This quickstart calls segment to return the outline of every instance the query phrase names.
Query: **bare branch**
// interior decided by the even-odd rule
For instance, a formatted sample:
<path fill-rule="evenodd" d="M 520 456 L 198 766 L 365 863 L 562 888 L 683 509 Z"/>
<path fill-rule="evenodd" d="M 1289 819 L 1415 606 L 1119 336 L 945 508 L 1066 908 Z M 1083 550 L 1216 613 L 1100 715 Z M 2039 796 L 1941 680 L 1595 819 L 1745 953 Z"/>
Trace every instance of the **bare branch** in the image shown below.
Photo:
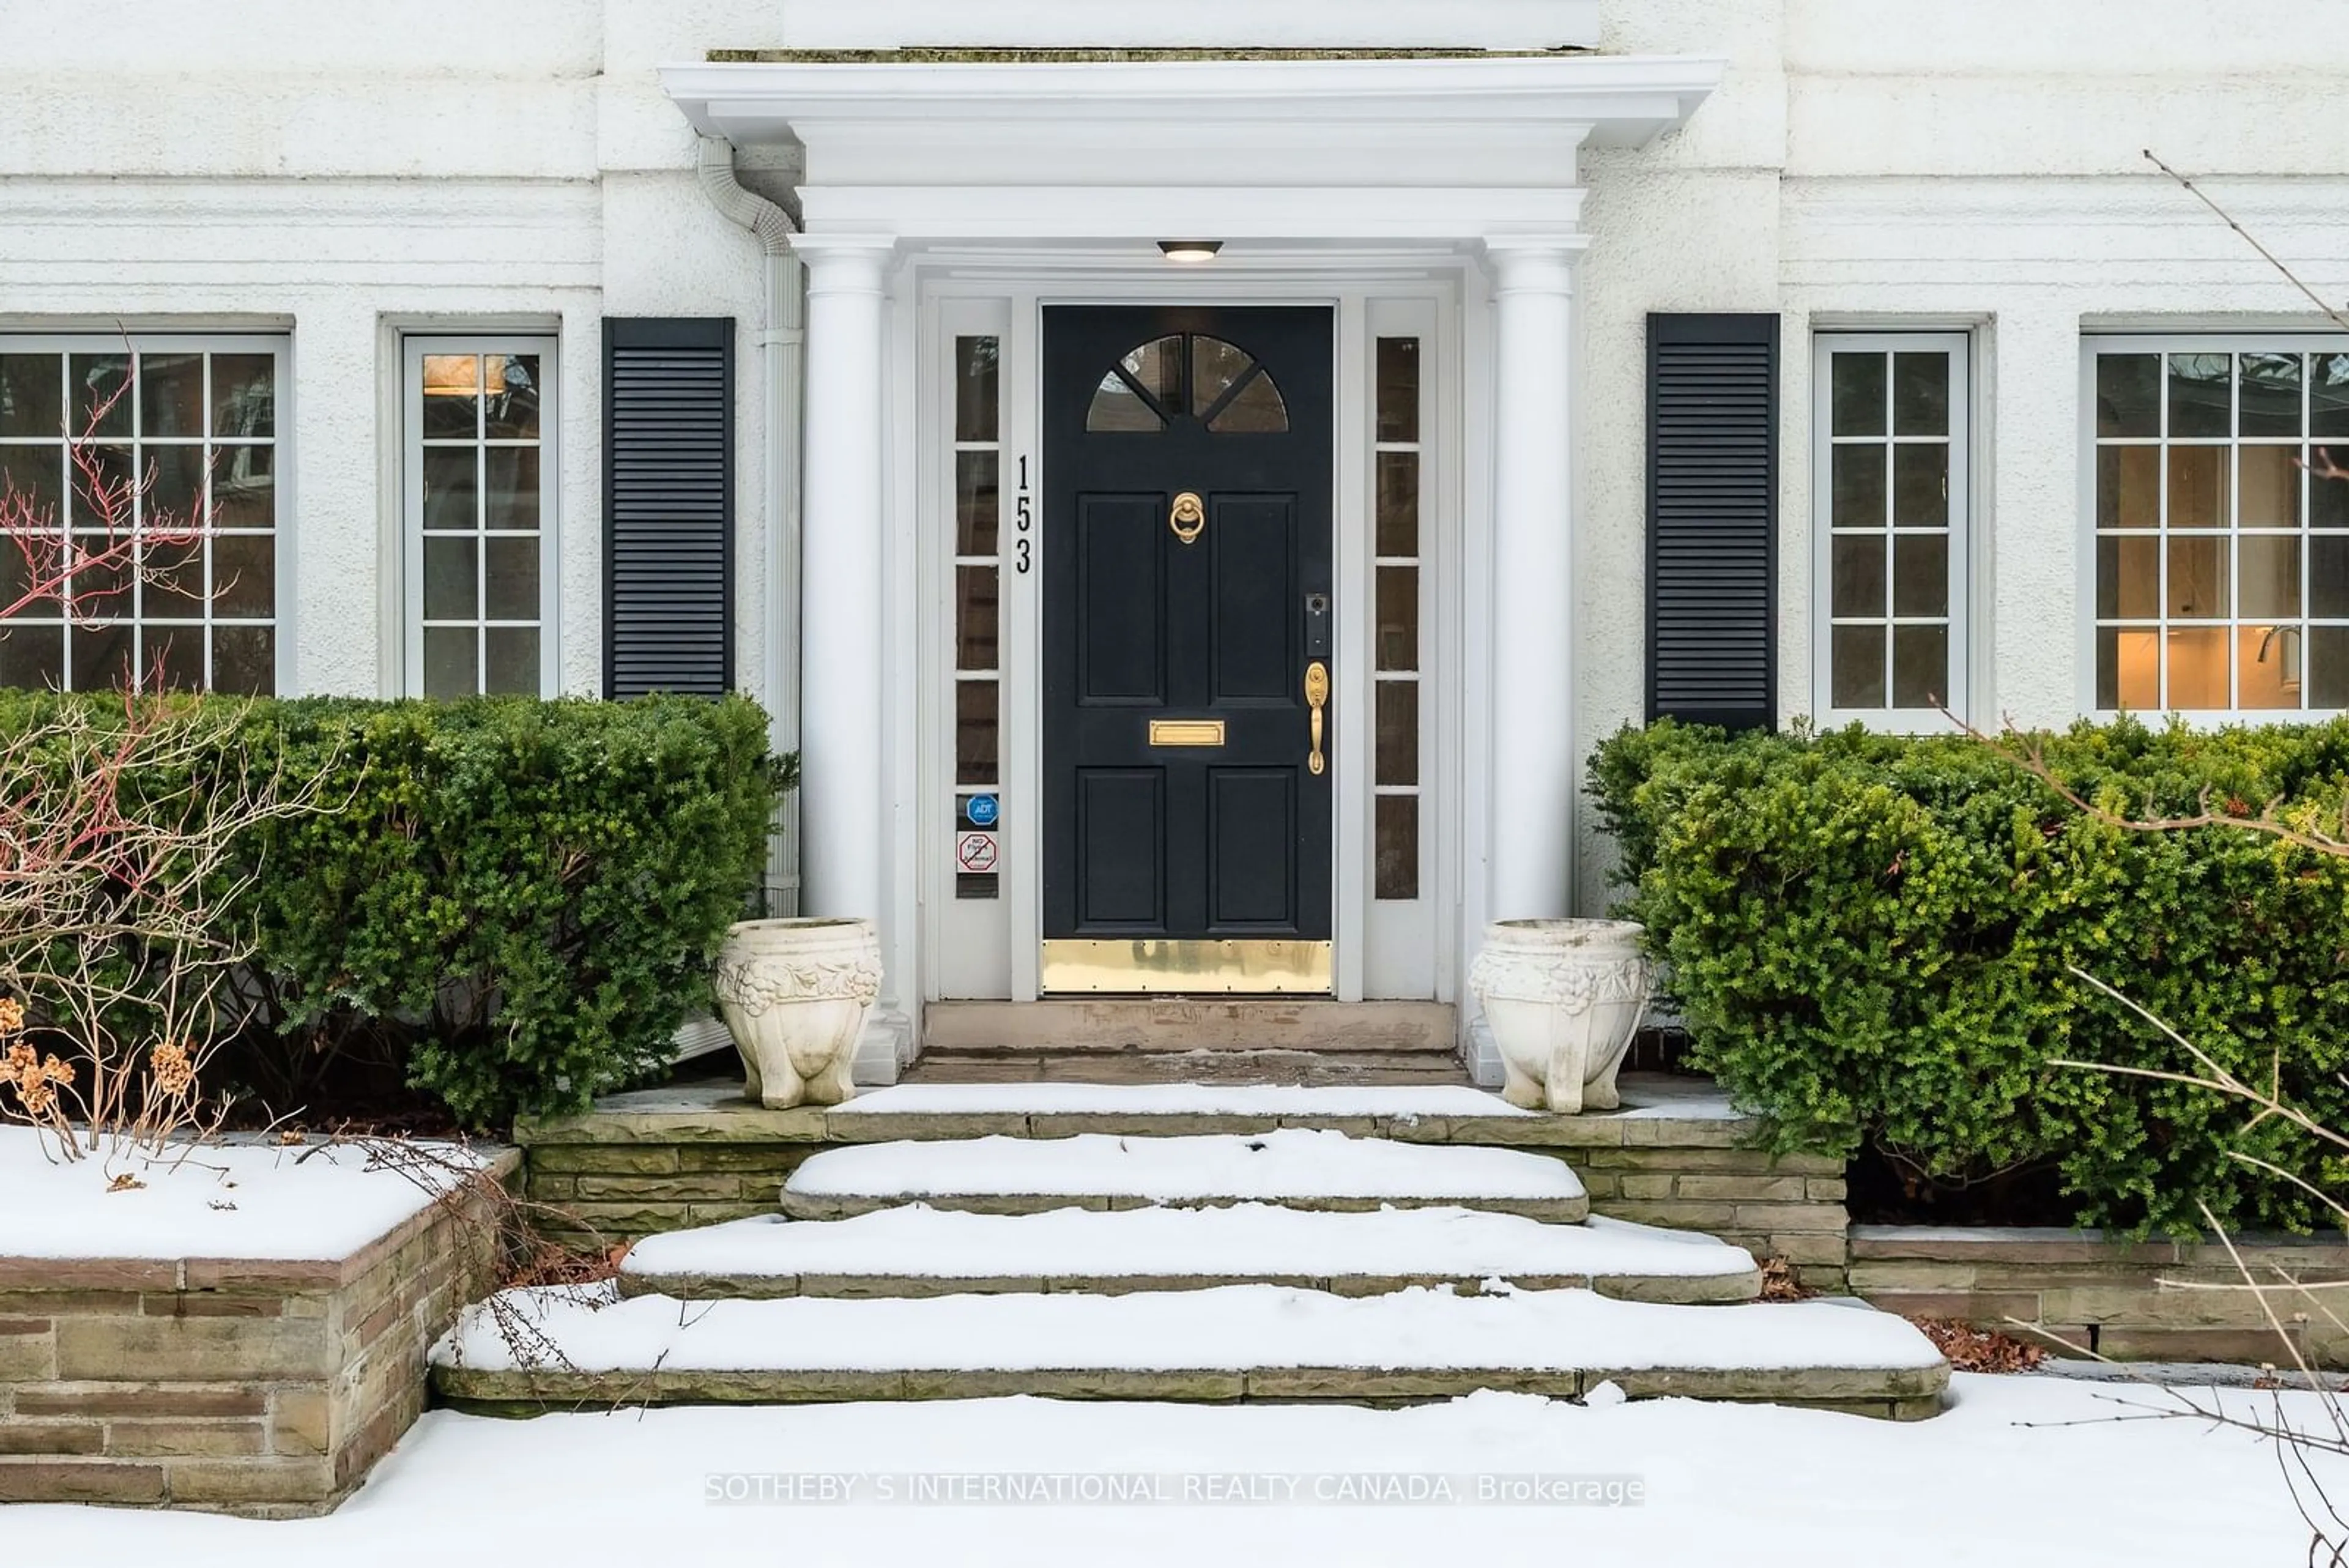
<path fill-rule="evenodd" d="M 2233 217 L 2191 179 L 2180 173 L 2147 148 L 2142 156 L 2189 193 L 2236 233 L 2338 327 L 2349 332 L 2349 317 L 2327 303 L 2300 276 Z"/>
<path fill-rule="evenodd" d="M 246 886 L 231 859 L 247 836 L 266 824 L 336 808 L 324 796 L 325 772 L 293 778 L 283 757 L 256 764 L 240 745 L 250 706 L 123 694 L 118 713 L 90 703 L 63 703 L 0 745 L 0 1114 L 49 1131 L 68 1159 L 86 1150 L 161 1158 L 169 1142 L 217 1130 L 229 1107 L 206 1101 L 198 1086 L 215 1048 L 244 1023 L 244 1009 L 226 989 L 227 975 L 251 955 L 253 938 L 231 914 Z"/>

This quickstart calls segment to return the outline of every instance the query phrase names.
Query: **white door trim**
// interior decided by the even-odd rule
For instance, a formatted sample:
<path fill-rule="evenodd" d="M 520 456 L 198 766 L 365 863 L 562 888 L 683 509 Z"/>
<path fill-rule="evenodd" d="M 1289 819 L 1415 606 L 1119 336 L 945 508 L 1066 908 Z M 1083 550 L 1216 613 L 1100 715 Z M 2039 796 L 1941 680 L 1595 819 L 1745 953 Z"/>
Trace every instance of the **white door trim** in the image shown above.
<path fill-rule="evenodd" d="M 1343 649 L 1332 715 L 1340 787 L 1333 869 L 1337 1000 L 1352 1001 L 1398 989 L 1364 971 L 1371 953 L 1418 946 L 1433 958 L 1410 989 L 1426 1000 L 1454 1001 L 1459 958 L 1450 950 L 1464 880 L 1462 806 L 1484 790 L 1483 766 L 1454 743 L 1482 684 L 1465 679 L 1463 578 L 1472 525 L 1463 502 L 1462 395 L 1481 372 L 1462 363 L 1462 299 L 1482 297 L 1482 280 L 1468 257 L 1374 251 L 1268 257 L 1212 271 L 1040 250 L 1026 256 L 940 253 L 918 254 L 897 274 L 898 313 L 916 340 L 892 358 L 914 376 L 913 417 L 893 432 L 892 471 L 912 478 L 893 494 L 890 535 L 911 545 L 892 570 L 892 599 L 906 605 L 913 637 L 891 639 L 891 657 L 908 666 L 885 689 L 915 692 L 905 764 L 891 770 L 905 800 L 895 815 L 903 899 L 916 909 L 918 985 L 919 997 L 1036 1001 L 1042 894 L 1036 812 L 1040 797 L 1040 572 L 1012 569 L 1019 463 L 1028 457 L 1032 494 L 1040 499 L 1038 353 L 1044 308 L 1065 304 L 1331 305 L 1336 314 L 1335 556 Z M 1430 472 L 1423 482 L 1423 897 L 1410 905 L 1378 905 L 1371 898 L 1372 723 L 1371 342 L 1375 318 L 1431 323 Z M 956 900 L 949 821 L 955 796 L 952 713 L 944 701 L 953 658 L 951 339 L 986 322 L 1002 322 L 1001 649 L 1001 898 Z M 978 985 L 963 956 L 982 952 L 1000 979 Z"/>

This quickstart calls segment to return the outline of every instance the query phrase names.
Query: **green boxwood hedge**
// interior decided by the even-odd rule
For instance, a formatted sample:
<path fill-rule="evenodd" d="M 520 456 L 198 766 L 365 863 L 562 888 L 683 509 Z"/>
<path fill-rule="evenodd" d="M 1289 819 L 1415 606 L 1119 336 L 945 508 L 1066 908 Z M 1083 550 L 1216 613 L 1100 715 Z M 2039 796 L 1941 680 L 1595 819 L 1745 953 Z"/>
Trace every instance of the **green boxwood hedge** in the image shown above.
<path fill-rule="evenodd" d="M 250 776 L 282 765 L 290 779 L 325 775 L 320 795 L 333 809 L 264 825 L 240 843 L 228 876 L 245 884 L 230 910 L 257 954 L 238 986 L 255 1013 L 222 1063 L 279 1109 L 329 1110 L 355 1063 L 404 1077 L 471 1126 L 495 1127 L 517 1113 L 569 1110 L 661 1064 L 677 1025 L 707 997 L 707 969 L 729 923 L 742 917 L 761 879 L 772 813 L 796 766 L 768 753 L 766 715 L 750 701 L 653 697 L 622 702 L 485 699 L 443 703 L 308 699 L 243 703 L 236 745 L 215 763 Z M 119 716 L 120 698 L 0 693 L 0 742 L 60 702 L 88 702 Z"/>
<path fill-rule="evenodd" d="M 2073 973 L 2075 965 L 2135 1000 L 2248 1080 L 2265 1083 L 2279 1063 L 2283 1093 L 2340 1128 L 2349 1120 L 2349 863 L 2237 827 L 2145 834 L 2106 824 L 2076 808 L 1992 745 L 1962 736 L 1906 739 L 1861 732 L 1736 735 L 1667 724 L 1619 733 L 1595 754 L 1591 787 L 1622 855 L 1626 915 L 1644 921 L 1692 1035 L 1692 1061 L 1771 1122 L 1777 1147 L 1850 1154 L 1868 1142 L 1923 1182 L 1965 1184 L 2035 1169 L 2054 1171 L 2083 1222 L 2188 1231 L 2205 1201 L 2224 1223 L 2303 1229 L 2321 1216 L 2309 1194 L 2228 1157 L 2238 1149 L 2335 1190 L 2349 1170 L 2280 1120 L 2250 1128 L 2247 1107 L 2188 1085 L 2055 1065 L 2056 1059 L 2190 1072 L 2187 1053 Z M 2340 834 L 2349 796 L 2349 722 L 2195 732 L 2125 721 L 2035 738 L 2058 777 L 2096 805 L 2133 817 L 2263 810 Z"/>

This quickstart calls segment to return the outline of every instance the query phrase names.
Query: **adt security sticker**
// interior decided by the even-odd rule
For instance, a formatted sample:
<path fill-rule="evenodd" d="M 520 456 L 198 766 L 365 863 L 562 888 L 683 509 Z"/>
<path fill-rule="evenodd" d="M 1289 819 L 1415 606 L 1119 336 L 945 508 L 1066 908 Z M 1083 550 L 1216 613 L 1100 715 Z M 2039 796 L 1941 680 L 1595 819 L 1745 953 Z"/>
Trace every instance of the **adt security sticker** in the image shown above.
<path fill-rule="evenodd" d="M 997 796 L 990 794 L 980 794 L 969 798 L 966 805 L 966 814 L 972 826 L 978 828 L 991 828 L 997 824 L 999 815 L 999 804 Z"/>

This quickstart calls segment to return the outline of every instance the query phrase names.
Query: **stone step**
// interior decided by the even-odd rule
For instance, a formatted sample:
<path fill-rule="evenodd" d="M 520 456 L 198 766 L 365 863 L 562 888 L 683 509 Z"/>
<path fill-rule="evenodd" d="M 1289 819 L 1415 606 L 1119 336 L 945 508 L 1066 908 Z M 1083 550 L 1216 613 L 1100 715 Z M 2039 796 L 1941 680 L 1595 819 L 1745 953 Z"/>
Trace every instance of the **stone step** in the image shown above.
<path fill-rule="evenodd" d="M 1431 1136 L 1405 1141 L 1443 1141 L 1454 1123 L 1503 1122 L 1528 1130 L 1547 1118 L 1509 1105 L 1499 1096 L 1464 1085 L 1371 1085 L 1342 1086 L 1232 1083 L 1114 1084 L 1089 1082 L 999 1083 L 920 1082 L 867 1092 L 832 1110 L 828 1125 L 843 1140 L 994 1135 L 1053 1137 L 1089 1131 L 1160 1136 L 1270 1131 L 1289 1125 L 1384 1136 L 1397 1129 L 1427 1128 Z"/>
<path fill-rule="evenodd" d="M 1098 1293 L 1199 1289 L 1248 1282 L 1285 1284 L 1358 1296 L 1445 1283 L 1474 1291 L 1491 1279 L 1526 1289 L 1591 1288 L 1616 1299 L 1689 1303 L 1748 1302 L 1759 1294 L 1762 1276 L 1747 1251 L 1697 1234 L 1593 1218 L 1581 1225 L 1546 1224 L 1518 1216 L 1452 1208 L 1328 1213 L 1246 1202 L 1224 1208 L 1158 1208 L 1104 1212 L 1078 1209 L 1015 1216 L 940 1210 L 918 1204 L 820 1224 L 763 1217 L 647 1238 L 628 1252 L 619 1278 L 624 1293 L 696 1300 L 801 1296 L 882 1297 L 973 1293 Z"/>
<path fill-rule="evenodd" d="M 1038 1050 L 1006 1047 L 968 1051 L 926 1050 L 903 1082 L 920 1086 L 1046 1084 L 1170 1086 L 1200 1083 L 1270 1084 L 1290 1086 L 1400 1085 L 1466 1088 L 1472 1084 L 1464 1064 L 1454 1052 L 1321 1047 L 1304 1049 L 1235 1044 L 1185 1049 L 1152 1049 L 1135 1046 Z"/>
<path fill-rule="evenodd" d="M 1621 1302 L 1577 1289 L 1473 1296 L 1422 1289 L 1360 1298 L 1267 1284 L 1121 1295 L 964 1294 L 892 1300 L 787 1299 L 688 1303 L 658 1294 L 620 1299 L 607 1286 L 510 1291 L 470 1308 L 433 1351 L 435 1386 L 460 1408 L 502 1414 L 623 1405 L 948 1398 L 1015 1395 L 1204 1401 L 1262 1399 L 1393 1403 L 1496 1389 L 1575 1398 L 1608 1382 L 1628 1394 L 1807 1404 L 1904 1419 L 1933 1415 L 1949 1375 L 1946 1362 L 1913 1325 L 1856 1303 L 1828 1301 L 1705 1306 Z"/>
<path fill-rule="evenodd" d="M 1108 1210 L 1161 1205 L 1196 1207 L 1253 1201 L 1334 1212 L 1398 1207 L 1455 1207 L 1513 1214 L 1556 1223 L 1579 1223 L 1588 1214 L 1588 1198 L 1574 1171 L 1556 1157 L 1505 1148 L 1418 1146 L 1324 1130 L 1286 1128 L 1262 1134 L 1136 1137 L 1093 1134 L 1046 1139 L 998 1136 L 948 1141 L 898 1141 L 826 1149 L 800 1163 L 784 1183 L 780 1206 L 792 1220 L 834 1220 L 907 1203 L 989 1213 L 1030 1213 L 1071 1207 Z"/>
<path fill-rule="evenodd" d="M 1429 1059 L 1432 1064 L 1458 1071 L 1456 1012 L 1448 1004 L 1423 1002 L 1347 1002 L 1300 997 L 1160 997 L 1061 998 L 1031 1002 L 936 1002 L 924 1007 L 924 1044 L 916 1072 L 949 1057 L 991 1054 L 1049 1058 L 1126 1052 L 1161 1056 L 1280 1055 L 1308 1063 L 1325 1056 L 1367 1054 Z"/>

